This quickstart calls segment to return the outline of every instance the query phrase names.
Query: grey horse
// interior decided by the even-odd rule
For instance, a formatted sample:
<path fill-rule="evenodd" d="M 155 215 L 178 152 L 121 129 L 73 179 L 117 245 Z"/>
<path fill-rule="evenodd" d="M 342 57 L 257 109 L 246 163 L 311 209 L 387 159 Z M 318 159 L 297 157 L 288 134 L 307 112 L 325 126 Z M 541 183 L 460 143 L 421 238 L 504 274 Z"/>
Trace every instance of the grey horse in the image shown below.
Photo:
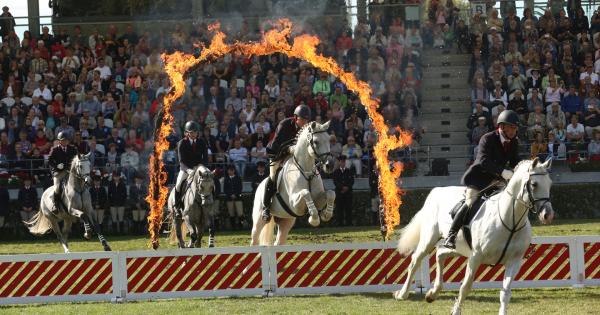
<path fill-rule="evenodd" d="M 182 226 L 182 222 L 185 221 L 185 226 L 189 232 L 190 236 L 190 240 L 187 247 L 201 247 L 201 240 L 203 233 L 208 207 L 212 207 L 213 203 L 214 179 L 214 174 L 207 168 L 199 164 L 193 172 L 186 184 L 187 188 L 182 198 L 184 207 L 182 213 L 176 213 L 175 208 L 174 189 L 172 189 L 169 195 L 167 205 L 170 214 L 171 240 L 177 239 L 178 248 L 185 248 L 184 239 L 185 231 Z M 209 230 L 211 237 L 209 243 L 210 248 L 214 240 L 214 228 Z"/>
<path fill-rule="evenodd" d="M 25 223 L 32 234 L 37 235 L 42 235 L 54 231 L 65 252 L 69 253 L 67 240 L 73 223 L 79 218 L 83 221 L 86 227 L 84 236 L 87 240 L 91 238 L 92 232 L 96 233 L 105 251 L 110 251 L 111 249 L 106 240 L 102 234 L 93 214 L 94 210 L 92 206 L 90 193 L 88 188 L 91 182 L 91 164 L 89 154 L 75 156 L 71 165 L 66 183 L 63 190 L 62 199 L 63 204 L 68 212 L 61 211 L 57 214 L 52 213 L 54 186 L 48 188 L 43 192 L 40 204 L 40 209 L 30 221 Z M 64 223 L 61 231 L 59 224 L 62 219 Z"/>

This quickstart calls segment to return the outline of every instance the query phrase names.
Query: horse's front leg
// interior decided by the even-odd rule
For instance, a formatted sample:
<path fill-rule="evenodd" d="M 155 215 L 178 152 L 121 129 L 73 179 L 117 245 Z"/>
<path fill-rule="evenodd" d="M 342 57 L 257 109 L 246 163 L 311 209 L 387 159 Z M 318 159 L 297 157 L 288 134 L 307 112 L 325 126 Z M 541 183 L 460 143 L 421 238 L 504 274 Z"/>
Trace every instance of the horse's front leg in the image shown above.
<path fill-rule="evenodd" d="M 516 259 L 512 261 L 506 263 L 503 283 L 503 287 L 500 292 L 500 305 L 499 314 L 503 315 L 507 314 L 507 307 L 510 301 L 511 295 L 511 284 L 513 280 L 516 276 L 520 269 L 522 261 L 521 259 Z"/>
<path fill-rule="evenodd" d="M 178 248 L 185 248 L 185 244 L 183 239 L 182 230 L 182 218 L 173 212 L 175 229 L 178 242 Z"/>
<path fill-rule="evenodd" d="M 308 220 L 309 224 L 315 227 L 320 224 L 320 220 L 317 207 L 316 207 L 311 195 L 308 189 L 302 189 L 292 197 L 292 206 L 298 214 L 298 209 L 301 208 L 302 202 L 305 203 L 308 210 L 309 218 Z"/>
<path fill-rule="evenodd" d="M 321 217 L 320 215 L 322 221 L 326 222 L 330 221 L 333 215 L 334 205 L 336 195 L 334 191 L 330 190 L 329 190 L 325 192 L 326 196 L 326 208 L 323 212 L 322 210 Z"/>
<path fill-rule="evenodd" d="M 457 315 L 461 314 L 461 306 L 472 287 L 473 282 L 475 273 L 480 264 L 478 260 L 477 260 L 472 256 L 468 259 L 465 277 L 461 285 L 458 298 L 456 300 L 452 312 L 453 315 Z"/>

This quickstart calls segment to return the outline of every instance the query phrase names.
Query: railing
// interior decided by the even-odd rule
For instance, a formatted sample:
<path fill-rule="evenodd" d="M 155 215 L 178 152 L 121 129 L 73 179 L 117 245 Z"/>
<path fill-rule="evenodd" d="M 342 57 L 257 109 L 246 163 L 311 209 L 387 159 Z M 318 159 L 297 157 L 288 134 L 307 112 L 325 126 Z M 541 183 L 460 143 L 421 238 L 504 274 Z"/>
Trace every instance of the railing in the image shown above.
<path fill-rule="evenodd" d="M 310 245 L 233 247 L 198 249 L 57 254 L 15 255 L 0 256 L 0 304 L 94 301 L 118 302 L 164 298 L 179 298 L 225 296 L 286 296 L 300 294 L 344 294 L 370 292 L 390 292 L 399 289 L 406 278 L 410 258 L 402 256 L 397 252 L 395 242 L 357 244 L 345 243 Z M 600 238 L 596 236 L 573 236 L 569 237 L 535 237 L 526 253 L 521 267 L 512 286 L 518 288 L 562 287 L 577 288 L 600 285 Z M 502 288 L 504 265 L 489 266 L 483 265 L 476 270 L 473 284 L 474 288 Z M 447 289 L 457 289 L 464 276 L 466 257 L 452 257 L 447 260 L 443 273 Z M 414 289 L 424 291 L 431 287 L 436 271 L 429 268 L 435 265 L 436 253 L 430 253 L 416 271 Z"/>

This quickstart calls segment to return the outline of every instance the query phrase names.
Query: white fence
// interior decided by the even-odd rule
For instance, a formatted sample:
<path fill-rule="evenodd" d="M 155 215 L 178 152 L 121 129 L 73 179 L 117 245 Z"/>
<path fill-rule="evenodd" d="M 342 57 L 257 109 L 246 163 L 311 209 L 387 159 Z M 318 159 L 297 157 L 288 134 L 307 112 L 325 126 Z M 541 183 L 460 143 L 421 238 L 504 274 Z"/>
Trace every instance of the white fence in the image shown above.
<path fill-rule="evenodd" d="M 398 289 L 405 279 L 409 259 L 398 255 L 395 242 L 386 243 L 336 244 L 266 247 L 241 247 L 155 251 L 109 252 L 0 256 L 0 304 L 61 302 L 59 301 L 114 301 L 216 296 L 280 295 L 333 293 L 388 292 Z M 524 263 L 514 283 L 514 287 L 575 287 L 600 285 L 600 236 L 582 236 L 578 237 L 545 237 L 535 238 L 524 259 Z M 477 271 L 474 288 L 500 288 L 504 268 L 483 266 Z M 444 275 L 447 288 L 457 288 L 464 275 L 466 258 L 455 257 L 447 259 Z M 435 257 L 433 252 L 423 263 L 414 283 L 416 289 L 427 289 L 435 275 L 434 267 Z"/>

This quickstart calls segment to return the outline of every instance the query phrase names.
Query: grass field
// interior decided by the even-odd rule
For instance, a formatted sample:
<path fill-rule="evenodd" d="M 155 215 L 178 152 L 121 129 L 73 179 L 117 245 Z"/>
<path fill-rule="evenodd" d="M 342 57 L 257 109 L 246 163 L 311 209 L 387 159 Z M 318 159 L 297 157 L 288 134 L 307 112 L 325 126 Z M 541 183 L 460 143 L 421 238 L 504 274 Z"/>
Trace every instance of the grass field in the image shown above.
<path fill-rule="evenodd" d="M 457 292 L 448 290 L 440 296 L 439 300 L 431 304 L 426 303 L 420 294 L 412 294 L 408 301 L 394 301 L 390 293 L 382 294 L 326 295 L 262 298 L 258 297 L 242 298 L 222 298 L 169 300 L 138 302 L 129 302 L 122 304 L 96 303 L 66 303 L 46 305 L 0 306 L 0 314 L 172 314 L 176 313 L 207 314 L 363 314 L 447 314 L 450 310 Z M 600 288 L 568 289 L 527 289 L 513 290 L 513 297 L 510 306 L 511 314 L 596 314 L 600 313 Z M 334 242 L 373 242 L 382 240 L 376 227 L 355 227 L 351 228 L 293 229 L 289 239 L 289 244 L 329 243 Z M 600 220 L 562 220 L 548 226 L 534 226 L 534 236 L 600 235 Z M 496 314 L 499 306 L 498 290 L 476 290 L 471 293 L 464 306 L 464 314 Z M 59 245 L 53 237 L 34 241 L 20 241 L 4 242 L 0 244 L 0 254 L 36 253 L 61 252 Z M 148 239 L 143 237 L 108 237 L 114 250 L 134 250 L 147 249 Z M 217 246 L 247 246 L 249 237 L 249 232 L 225 232 L 217 235 Z M 71 251 L 95 251 L 100 249 L 98 242 L 75 239 L 71 243 Z M 161 244 L 162 248 L 174 248 L 163 239 Z"/>

